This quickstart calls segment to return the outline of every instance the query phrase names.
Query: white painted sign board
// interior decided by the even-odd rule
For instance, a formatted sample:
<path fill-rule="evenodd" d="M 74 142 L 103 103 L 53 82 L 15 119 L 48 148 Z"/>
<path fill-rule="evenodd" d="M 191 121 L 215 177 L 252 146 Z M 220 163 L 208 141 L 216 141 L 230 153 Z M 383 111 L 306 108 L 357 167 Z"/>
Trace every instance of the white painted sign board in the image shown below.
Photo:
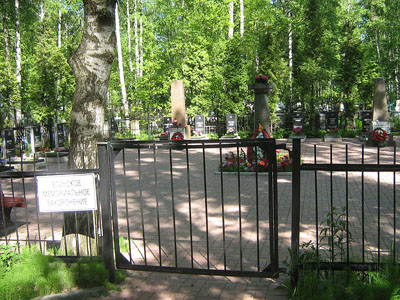
<path fill-rule="evenodd" d="M 92 172 L 88 174 L 55 175 L 49 176 L 37 176 L 36 179 L 38 204 L 39 204 L 39 212 L 63 212 L 82 211 L 97 210 L 97 202 L 95 180 L 95 176 Z"/>

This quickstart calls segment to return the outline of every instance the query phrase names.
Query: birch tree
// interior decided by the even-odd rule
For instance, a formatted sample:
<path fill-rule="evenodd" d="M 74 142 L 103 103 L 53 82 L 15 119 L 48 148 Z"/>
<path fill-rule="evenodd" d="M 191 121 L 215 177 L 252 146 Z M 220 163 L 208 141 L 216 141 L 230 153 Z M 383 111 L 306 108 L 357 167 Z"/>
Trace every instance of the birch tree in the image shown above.
<path fill-rule="evenodd" d="M 229 38 L 233 38 L 234 32 L 234 1 L 230 1 L 229 6 L 229 29 L 228 36 Z"/>
<path fill-rule="evenodd" d="M 124 72 L 123 63 L 122 50 L 120 34 L 119 15 L 118 11 L 119 7 L 118 2 L 116 2 L 115 7 L 115 26 L 116 42 L 117 46 L 118 62 L 119 74 L 121 91 L 123 110 L 124 117 L 126 122 L 126 128 L 129 128 L 129 106 L 128 104 L 125 83 Z"/>
<path fill-rule="evenodd" d="M 16 55 L 15 59 L 16 63 L 15 68 L 15 74 L 17 82 L 18 88 L 18 92 L 20 95 L 21 91 L 21 64 L 22 58 L 21 53 L 21 49 L 20 42 L 21 44 L 20 25 L 20 17 L 19 0 L 15 0 L 14 4 L 15 6 L 15 55 Z M 15 114 L 15 126 L 16 126 L 21 123 L 20 122 L 22 118 L 21 105 L 21 103 L 16 103 Z"/>

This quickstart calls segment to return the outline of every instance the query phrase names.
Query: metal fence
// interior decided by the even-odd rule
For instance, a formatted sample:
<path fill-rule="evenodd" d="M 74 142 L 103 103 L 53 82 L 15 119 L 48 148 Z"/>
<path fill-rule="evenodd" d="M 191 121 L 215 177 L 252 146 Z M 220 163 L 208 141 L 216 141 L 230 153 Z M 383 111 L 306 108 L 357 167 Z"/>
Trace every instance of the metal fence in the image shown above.
<path fill-rule="evenodd" d="M 276 274 L 279 270 L 278 237 L 278 214 L 276 149 L 283 149 L 285 145 L 276 145 L 274 139 L 260 141 L 238 140 L 151 142 L 117 141 L 102 145 L 100 150 L 108 153 L 109 160 L 100 161 L 100 170 L 108 168 L 105 164 L 109 163 L 109 172 L 113 213 L 113 228 L 117 267 L 138 270 L 177 272 L 196 274 L 253 276 L 265 277 Z M 242 158 L 233 162 L 234 168 L 243 163 L 243 156 L 249 148 L 259 147 L 267 153 L 269 165 L 266 177 L 255 171 L 251 176 L 243 176 L 239 169 L 234 173 L 220 172 L 219 168 L 225 161 L 225 154 Z"/>
<path fill-rule="evenodd" d="M 292 189 L 292 266 L 296 272 L 307 263 L 317 269 L 326 269 L 337 270 L 347 268 L 358 270 L 366 270 L 375 269 L 383 262 L 398 263 L 399 248 L 397 235 L 399 230 L 398 220 L 399 214 L 398 200 L 399 190 L 399 178 L 396 173 L 400 171 L 400 165 L 397 164 L 397 153 L 396 146 L 384 151 L 379 148 L 366 147 L 362 145 L 356 149 L 351 149 L 346 145 L 313 146 L 313 161 L 300 162 L 301 148 L 300 140 L 294 140 L 293 148 L 294 162 Z M 312 185 L 304 185 L 304 180 Z"/>
<path fill-rule="evenodd" d="M 30 161 L 26 161 L 22 158 L 18 161 L 8 161 L 8 165 L 2 167 L 4 171 L 0 172 L 0 179 L 2 194 L 0 192 L 0 243 L 11 245 L 19 251 L 24 246 L 35 247 L 46 255 L 53 255 L 73 260 L 81 256 L 97 256 L 101 255 L 102 229 L 101 207 L 98 196 L 98 210 L 85 212 L 73 213 L 70 217 L 73 221 L 76 230 L 78 226 L 78 219 L 84 217 L 87 221 L 87 225 L 92 228 L 92 238 L 83 238 L 75 233 L 69 236 L 65 235 L 66 229 L 65 213 L 59 212 L 40 213 L 38 203 L 36 179 L 43 176 L 94 173 L 97 179 L 95 184 L 99 186 L 99 170 L 95 169 L 83 170 L 68 170 L 66 157 L 59 153 L 55 155 L 47 155 L 43 157 L 38 157 Z"/>

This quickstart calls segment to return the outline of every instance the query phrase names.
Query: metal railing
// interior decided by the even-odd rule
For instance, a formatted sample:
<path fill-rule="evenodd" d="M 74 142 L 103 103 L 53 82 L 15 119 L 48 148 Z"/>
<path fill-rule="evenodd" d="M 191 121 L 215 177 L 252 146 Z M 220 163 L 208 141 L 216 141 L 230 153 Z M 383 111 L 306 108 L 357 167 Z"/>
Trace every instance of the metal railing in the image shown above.
<path fill-rule="evenodd" d="M 296 278 L 298 270 L 306 264 L 311 265 L 317 269 L 340 270 L 346 268 L 357 270 L 364 270 L 377 269 L 383 262 L 398 263 L 399 246 L 397 236 L 399 211 L 398 213 L 399 178 L 396 173 L 400 171 L 400 165 L 397 164 L 397 153 L 396 146 L 385 149 L 366 147 L 362 145 L 356 149 L 349 149 L 348 145 L 335 146 L 331 144 L 327 150 L 322 146 L 313 145 L 313 161 L 300 162 L 301 152 L 301 145 L 300 140 L 293 140 L 293 170 L 292 193 L 292 269 Z M 303 180 L 312 183 L 312 187 L 305 190 L 301 190 Z M 311 255 L 306 258 L 303 254 L 307 252 Z M 307 206 L 307 210 L 300 209 Z"/>
<path fill-rule="evenodd" d="M 99 146 L 102 153 L 107 153 L 109 160 L 100 160 L 100 170 L 108 169 L 110 181 L 113 223 L 113 232 L 117 267 L 142 270 L 222 275 L 253 276 L 262 277 L 276 275 L 279 271 L 278 236 L 278 213 L 276 149 L 286 147 L 282 145 L 276 145 L 274 139 L 266 140 L 184 141 L 156 142 L 115 141 Z M 234 175 L 218 171 L 223 162 L 225 153 L 231 151 L 238 157 L 250 147 L 261 147 L 267 154 L 269 164 L 268 177 L 260 175 L 258 171 L 251 176 L 242 177 L 239 167 Z M 237 166 L 242 162 L 236 160 Z"/>

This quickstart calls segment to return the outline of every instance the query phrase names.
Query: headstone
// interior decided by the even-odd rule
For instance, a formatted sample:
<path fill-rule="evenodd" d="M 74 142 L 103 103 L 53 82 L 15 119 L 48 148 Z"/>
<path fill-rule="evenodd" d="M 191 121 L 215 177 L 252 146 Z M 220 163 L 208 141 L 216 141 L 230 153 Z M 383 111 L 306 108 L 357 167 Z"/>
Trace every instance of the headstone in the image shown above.
<path fill-rule="evenodd" d="M 190 138 L 190 126 L 186 126 L 186 112 L 185 103 L 184 86 L 182 81 L 177 80 L 171 83 L 171 99 L 172 123 L 177 122 L 175 123 L 180 124 L 180 128 L 171 128 L 171 139 L 176 132 L 181 132 L 186 140 Z"/>
<path fill-rule="evenodd" d="M 109 124 L 109 132 L 110 130 L 109 134 L 110 138 L 113 138 L 118 131 L 118 125 L 114 118 L 113 117 L 108 120 Z"/>
<path fill-rule="evenodd" d="M 227 114 L 226 117 L 226 125 L 227 131 L 228 133 L 232 133 L 236 134 L 237 132 L 237 115 L 235 114 Z"/>
<path fill-rule="evenodd" d="M 362 128 L 362 132 L 365 133 L 369 131 L 370 129 L 371 124 L 372 120 L 372 111 L 370 110 L 364 110 L 366 111 L 361 111 Z"/>
<path fill-rule="evenodd" d="M 293 112 L 293 129 L 296 130 L 302 130 L 304 125 L 303 113 L 298 111 L 294 111 L 296 112 Z"/>
<path fill-rule="evenodd" d="M 325 130 L 326 128 L 326 116 L 325 112 L 320 112 L 320 128 L 321 130 Z"/>
<path fill-rule="evenodd" d="M 183 125 L 186 125 L 186 115 L 185 102 L 184 89 L 183 82 L 179 80 L 177 80 L 171 83 L 171 99 L 172 119 L 173 123 L 175 120 Z"/>
<path fill-rule="evenodd" d="M 163 117 L 163 132 L 165 132 L 170 129 L 170 128 L 172 125 L 172 118 L 170 117 Z"/>
<path fill-rule="evenodd" d="M 326 112 L 326 129 L 328 130 L 337 129 L 338 127 L 338 112 Z"/>
<path fill-rule="evenodd" d="M 34 148 L 36 152 L 40 150 L 37 149 L 41 147 L 41 130 L 40 126 L 35 126 L 33 127 L 34 143 Z"/>
<path fill-rule="evenodd" d="M 373 105 L 373 121 L 389 121 L 390 116 L 388 111 L 386 95 L 385 83 L 383 78 L 377 78 L 375 81 Z"/>
<path fill-rule="evenodd" d="M 64 124 L 56 124 L 56 142 L 55 146 L 59 148 L 61 148 L 65 147 L 65 137 L 64 128 Z"/>
<path fill-rule="evenodd" d="M 16 155 L 15 148 L 14 131 L 10 129 L 4 131 L 5 137 L 6 155 L 7 158 L 12 157 Z"/>
<path fill-rule="evenodd" d="M 400 100 L 396 100 L 395 110 L 396 112 L 400 112 Z"/>
<path fill-rule="evenodd" d="M 268 102 L 268 95 L 273 92 L 273 85 L 267 81 L 263 82 L 258 82 L 256 77 L 256 83 L 252 85 L 249 85 L 249 89 L 254 91 L 255 95 L 254 112 L 254 130 L 257 130 L 260 124 L 270 135 L 271 128 L 271 124 L 270 113 Z"/>
<path fill-rule="evenodd" d="M 140 125 L 139 120 L 131 120 L 130 123 L 131 131 L 134 136 L 139 136 L 140 134 Z"/>
<path fill-rule="evenodd" d="M 198 135 L 204 135 L 205 133 L 205 116 L 203 115 L 196 115 L 195 118 L 195 130 Z"/>

